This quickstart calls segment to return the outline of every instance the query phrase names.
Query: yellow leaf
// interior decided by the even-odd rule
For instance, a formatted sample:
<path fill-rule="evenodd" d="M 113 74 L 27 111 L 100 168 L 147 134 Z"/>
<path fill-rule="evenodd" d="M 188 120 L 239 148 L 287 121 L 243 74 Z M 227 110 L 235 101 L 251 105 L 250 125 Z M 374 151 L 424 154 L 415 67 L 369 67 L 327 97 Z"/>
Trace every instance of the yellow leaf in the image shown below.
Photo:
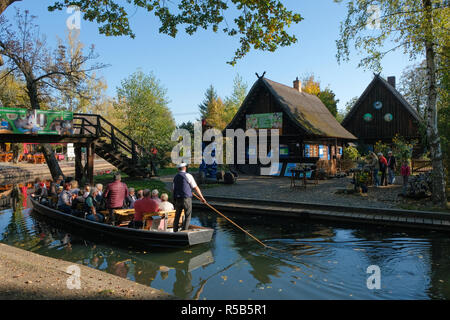
<path fill-rule="evenodd" d="M 227 276 L 221 276 L 221 277 L 225 282 L 227 280 Z"/>

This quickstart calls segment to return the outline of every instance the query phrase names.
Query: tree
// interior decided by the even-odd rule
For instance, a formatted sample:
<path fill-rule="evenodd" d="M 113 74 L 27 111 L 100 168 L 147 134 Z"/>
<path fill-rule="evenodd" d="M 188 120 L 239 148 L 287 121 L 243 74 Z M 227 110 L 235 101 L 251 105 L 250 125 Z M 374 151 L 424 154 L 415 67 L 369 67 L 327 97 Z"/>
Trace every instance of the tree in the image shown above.
<path fill-rule="evenodd" d="M 302 91 L 310 94 L 318 96 L 318 95 L 320 92 L 320 81 L 316 80 L 318 81 L 315 80 L 315 75 L 313 74 L 308 74 L 310 75 L 305 75 L 302 80 Z"/>
<path fill-rule="evenodd" d="M 105 80 L 97 78 L 95 72 L 83 72 L 78 75 L 77 81 L 73 81 L 70 77 L 62 77 L 58 85 L 57 96 L 52 100 L 53 108 L 58 109 L 64 108 L 72 112 L 87 113 L 91 113 L 100 108 L 99 105 L 103 103 L 106 98 L 106 94 L 105 94 L 107 87 Z M 84 49 L 84 45 L 79 39 L 79 29 L 68 30 L 67 36 L 66 45 L 59 39 L 59 46 L 65 48 L 65 54 L 71 61 L 76 60 L 78 56 L 82 55 Z"/>
<path fill-rule="evenodd" d="M 207 115 L 207 113 L 208 105 L 214 101 L 217 100 L 218 96 L 216 91 L 212 84 L 208 87 L 208 88 L 205 93 L 205 98 L 202 103 L 198 106 L 201 117 L 201 119 L 206 119 Z"/>
<path fill-rule="evenodd" d="M 345 105 L 345 108 L 343 112 L 338 111 L 336 118 L 337 119 L 339 123 L 341 123 L 356 103 L 358 101 L 359 97 L 354 97 L 348 101 Z"/>
<path fill-rule="evenodd" d="M 190 121 L 186 122 L 184 122 L 178 126 L 176 127 L 180 129 L 184 129 L 187 130 L 190 134 L 192 138 L 194 135 L 194 124 Z"/>
<path fill-rule="evenodd" d="M 335 97 L 335 93 L 328 87 L 321 91 L 320 85 L 320 81 L 315 79 L 314 74 L 310 74 L 303 77 L 302 82 L 302 91 L 316 96 L 321 100 L 334 117 L 337 117 L 338 112 L 337 111 L 337 103 L 340 101 Z"/>
<path fill-rule="evenodd" d="M 219 130 L 223 130 L 226 126 L 228 124 L 225 119 L 225 106 L 221 98 L 219 96 L 218 98 L 213 100 L 209 103 L 207 107 L 206 118 L 205 118 L 208 125 Z"/>
<path fill-rule="evenodd" d="M 422 63 L 410 66 L 405 69 L 402 74 L 399 86 L 399 92 L 403 95 L 410 105 L 414 107 L 420 116 L 421 115 L 425 119 L 425 110 L 427 99 L 427 86 L 428 88 L 427 80 L 426 65 L 424 60 Z"/>
<path fill-rule="evenodd" d="M 341 23 L 340 38 L 337 42 L 337 56 L 338 62 L 349 60 L 351 46 L 354 45 L 357 50 L 367 55 L 358 63 L 360 67 L 369 68 L 375 71 L 381 71 L 381 60 L 390 52 L 401 49 L 412 59 L 425 56 L 427 78 L 426 125 L 433 170 L 432 185 L 433 193 L 432 197 L 434 202 L 443 205 L 447 203 L 443 161 L 443 157 L 438 126 L 437 110 L 439 71 L 437 67 L 437 61 L 447 58 L 450 39 L 448 17 L 450 13 L 449 3 L 445 0 L 360 0 L 356 1 L 349 1 L 347 5 L 348 10 L 346 19 Z M 367 26 L 378 28 L 372 32 L 367 32 Z"/>
<path fill-rule="evenodd" d="M 224 105 L 225 103 L 225 116 L 224 120 L 226 124 L 230 123 L 235 115 L 242 104 L 247 95 L 248 88 L 248 84 L 244 82 L 240 75 L 236 75 L 233 82 L 233 90 L 231 96 L 225 98 Z"/>
<path fill-rule="evenodd" d="M 340 100 L 336 99 L 335 94 L 330 88 L 326 88 L 325 90 L 319 92 L 318 96 L 319 98 L 324 104 L 332 114 L 335 117 L 337 117 L 338 112 L 337 108 L 337 104 Z"/>
<path fill-rule="evenodd" d="M 4 70 L 0 71 L 0 107 L 21 107 L 30 108 L 30 103 L 25 91 L 25 85 L 14 77 L 14 75 Z"/>
<path fill-rule="evenodd" d="M 286 9 L 281 0 L 235 0 L 231 1 L 223 0 L 182 0 L 170 2 L 158 0 L 127 0 L 127 5 L 122 5 L 116 0 L 93 1 L 87 0 L 61 0 L 48 7 L 49 11 L 61 10 L 71 5 L 78 6 L 84 14 L 83 19 L 90 21 L 94 21 L 99 24 L 99 32 L 108 36 L 116 36 L 125 35 L 134 38 L 135 36 L 129 24 L 129 13 L 134 14 L 137 9 L 143 9 L 155 15 L 160 21 L 159 32 L 176 38 L 180 26 L 185 26 L 185 32 L 190 35 L 194 34 L 199 28 L 206 29 L 210 28 L 215 32 L 221 31 L 225 34 L 232 37 L 239 36 L 240 47 L 235 51 L 234 56 L 228 63 L 234 65 L 236 61 L 246 55 L 251 49 L 273 52 L 279 47 L 288 46 L 297 42 L 297 38 L 286 31 L 293 23 L 298 24 L 303 18 L 298 14 Z M 0 15 L 9 5 L 18 0 L 0 0 Z"/>
<path fill-rule="evenodd" d="M 0 15 L 0 55 L 6 57 L 5 69 L 7 74 L 12 74 L 21 82 L 25 84 L 24 89 L 27 95 L 32 109 L 40 109 L 43 102 L 49 101 L 49 97 L 56 91 L 68 89 L 64 82 L 72 83 L 76 89 L 79 83 L 83 80 L 86 74 L 104 66 L 98 64 L 88 68 L 84 68 L 87 61 L 94 58 L 93 47 L 87 56 L 82 55 L 81 51 L 68 58 L 66 54 L 66 46 L 60 45 L 53 53 L 48 49 L 44 37 L 40 35 L 38 26 L 34 23 L 35 17 L 30 15 L 28 11 L 22 13 L 17 9 L 15 18 L 16 28 Z M 43 152 L 53 178 L 63 174 L 49 144 L 43 144 Z"/>
<path fill-rule="evenodd" d="M 120 113 L 122 120 L 120 128 L 138 143 L 148 150 L 155 147 L 158 151 L 157 156 L 157 161 L 162 165 L 169 159 L 165 154 L 171 150 L 174 143 L 171 140 L 171 136 L 176 127 L 175 122 L 168 107 L 167 90 L 160 83 L 160 82 L 152 73 L 146 74 L 141 71 L 136 71 L 121 82 L 121 86 L 117 88 L 117 100 L 115 104 L 116 112 Z"/>
<path fill-rule="evenodd" d="M 444 164 L 446 168 L 447 182 L 450 177 L 450 58 L 446 56 L 446 58 L 440 61 L 440 68 L 441 72 L 439 78 L 441 79 L 439 89 L 439 98 L 437 103 L 438 111 L 438 126 L 441 139 L 442 145 Z"/>

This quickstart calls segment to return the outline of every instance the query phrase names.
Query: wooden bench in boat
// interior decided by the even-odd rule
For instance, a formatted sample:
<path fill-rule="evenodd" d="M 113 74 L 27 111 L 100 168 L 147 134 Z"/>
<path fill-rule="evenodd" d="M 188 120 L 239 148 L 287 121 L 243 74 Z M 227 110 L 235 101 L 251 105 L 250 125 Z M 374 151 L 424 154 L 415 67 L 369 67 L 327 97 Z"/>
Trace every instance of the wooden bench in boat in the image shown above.
<path fill-rule="evenodd" d="M 173 228 L 173 223 L 175 216 L 175 210 L 169 211 L 162 211 L 150 213 L 143 214 L 143 219 L 144 229 L 149 230 L 152 228 L 153 224 L 152 221 L 158 219 L 154 217 L 160 217 L 161 219 L 165 219 L 164 227 L 164 231 L 169 228 Z M 119 226 L 123 227 L 128 225 L 135 213 L 134 209 L 115 209 L 114 212 L 118 217 L 119 221 Z M 105 210 L 100 212 L 106 216 L 104 217 L 109 217 L 109 211 Z M 184 218 L 184 209 L 181 214 L 181 222 Z"/>

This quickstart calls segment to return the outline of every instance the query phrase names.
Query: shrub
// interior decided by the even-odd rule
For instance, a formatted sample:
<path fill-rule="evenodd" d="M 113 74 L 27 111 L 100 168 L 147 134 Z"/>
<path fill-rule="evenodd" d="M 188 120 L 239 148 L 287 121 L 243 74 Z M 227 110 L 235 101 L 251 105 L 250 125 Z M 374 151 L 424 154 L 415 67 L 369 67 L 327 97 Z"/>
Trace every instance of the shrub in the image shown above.
<path fill-rule="evenodd" d="M 359 152 L 358 152 L 357 148 L 356 148 L 352 146 L 347 146 L 349 147 L 345 147 L 343 151 L 343 155 L 344 159 L 349 159 L 353 161 L 356 161 L 360 156 Z"/>

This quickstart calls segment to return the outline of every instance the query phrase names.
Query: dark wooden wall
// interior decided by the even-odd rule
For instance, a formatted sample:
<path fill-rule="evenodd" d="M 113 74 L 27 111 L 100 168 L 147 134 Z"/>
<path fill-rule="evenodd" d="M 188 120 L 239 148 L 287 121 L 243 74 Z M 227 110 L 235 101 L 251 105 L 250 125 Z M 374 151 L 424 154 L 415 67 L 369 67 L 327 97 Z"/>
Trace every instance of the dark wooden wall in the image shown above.
<path fill-rule="evenodd" d="M 397 134 L 409 139 L 416 138 L 419 136 L 418 129 L 416 121 L 409 111 L 402 104 L 396 96 L 379 80 L 378 80 L 364 98 L 358 105 L 356 110 L 348 120 L 342 125 L 359 139 L 367 143 L 374 143 L 380 140 L 385 141 L 391 141 L 393 137 Z M 362 117 L 367 113 L 371 113 L 374 119 L 370 122 L 366 122 Z M 376 110 L 373 106 L 375 101 L 380 101 L 384 104 L 380 110 Z M 390 112 L 393 116 L 393 120 L 389 122 L 384 121 L 384 115 Z"/>

